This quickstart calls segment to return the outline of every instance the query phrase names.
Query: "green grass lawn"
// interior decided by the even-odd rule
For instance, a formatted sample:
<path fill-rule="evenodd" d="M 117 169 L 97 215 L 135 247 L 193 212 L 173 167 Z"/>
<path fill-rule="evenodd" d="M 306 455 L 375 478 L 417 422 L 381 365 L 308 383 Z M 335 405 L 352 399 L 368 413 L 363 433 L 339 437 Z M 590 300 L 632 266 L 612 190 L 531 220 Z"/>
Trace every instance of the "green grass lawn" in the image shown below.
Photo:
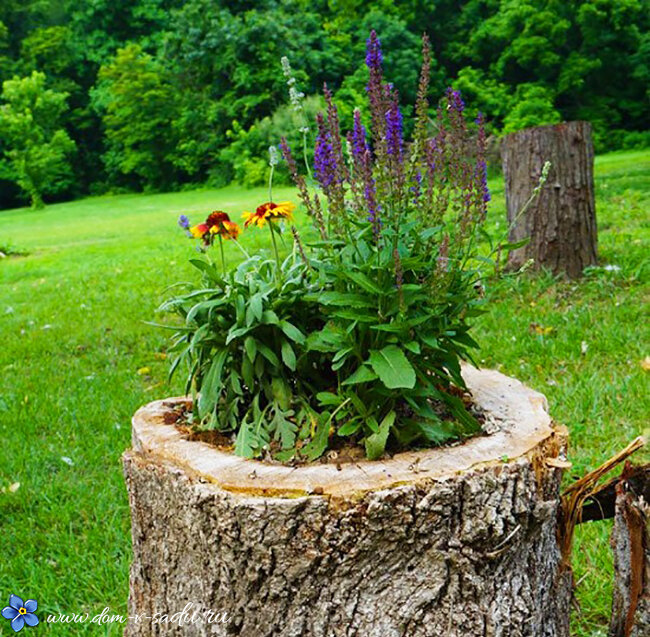
<path fill-rule="evenodd" d="M 194 248 L 175 225 L 180 212 L 197 220 L 216 207 L 238 212 L 267 199 L 265 189 L 251 192 L 232 187 L 216 191 L 106 197 L 50 206 L 42 212 L 23 209 L 0 212 L 0 250 L 7 245 L 30 255 L 0 260 L 0 429 L 3 447 L 0 478 L 0 528 L 3 552 L 0 562 L 0 602 L 11 593 L 38 599 L 41 619 L 51 613 L 99 613 L 107 605 L 113 613 L 126 613 L 130 551 L 128 505 L 121 472 L 120 455 L 130 444 L 130 416 L 140 404 L 181 391 L 166 382 L 165 333 L 148 325 L 168 285 L 194 276 L 187 262 Z M 563 282 L 544 274 L 508 280 L 489 292 L 495 301 L 477 324 L 481 363 L 517 377 L 548 396 L 553 417 L 570 428 L 575 476 L 597 465 L 647 427 L 649 375 L 640 364 L 649 351 L 648 339 L 650 151 L 604 155 L 596 160 L 599 250 L 602 263 L 619 266 L 613 270 L 594 269 L 580 282 Z M 586 525 L 577 532 L 575 568 L 581 612 L 574 620 L 575 636 L 604 635 L 609 613 L 611 561 L 605 523 Z M 504 229 L 503 184 L 495 180 L 489 226 Z M 249 252 L 267 246 L 267 232 L 253 230 L 242 238 Z M 118 635 L 122 629 L 75 625 L 73 634 Z M 72 628 L 41 625 L 42 634 L 69 634 Z M 530 329 L 531 322 L 553 329 L 543 336 Z M 294 197 L 291 189 L 276 193 L 276 199 Z M 0 634 L 10 634 L 3 619 Z"/>

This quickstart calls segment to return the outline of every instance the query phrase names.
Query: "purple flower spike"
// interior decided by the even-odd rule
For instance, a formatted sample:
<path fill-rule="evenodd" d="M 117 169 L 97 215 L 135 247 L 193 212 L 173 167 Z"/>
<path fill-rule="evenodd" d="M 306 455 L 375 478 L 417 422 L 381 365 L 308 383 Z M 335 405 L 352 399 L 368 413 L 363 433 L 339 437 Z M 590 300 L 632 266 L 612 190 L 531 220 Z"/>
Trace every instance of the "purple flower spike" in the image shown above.
<path fill-rule="evenodd" d="M 354 123 L 352 141 L 352 146 L 354 158 L 361 161 L 367 149 L 368 149 L 366 139 L 366 130 L 361 121 L 361 116 L 360 112 L 357 108 L 354 112 Z"/>
<path fill-rule="evenodd" d="M 319 130 L 315 145 L 314 164 L 316 178 L 326 194 L 333 183 L 336 175 L 336 162 L 330 135 L 325 124 L 322 114 L 317 115 L 318 130 Z"/>
<path fill-rule="evenodd" d="M 403 138 L 402 127 L 402 115 L 396 98 L 395 98 L 386 114 L 386 121 L 387 153 L 401 161 L 402 153 Z"/>
<path fill-rule="evenodd" d="M 465 104 L 461 96 L 460 91 L 452 89 L 451 87 L 448 87 L 446 93 L 448 101 L 448 108 L 454 111 L 459 114 L 463 112 L 465 108 Z"/>
<path fill-rule="evenodd" d="M 475 122 L 478 126 L 477 153 L 478 156 L 477 167 L 478 176 L 480 181 L 480 190 L 481 198 L 484 204 L 488 203 L 491 199 L 491 196 L 487 182 L 487 165 L 485 159 L 486 147 L 487 145 L 483 113 L 479 112 Z"/>
<path fill-rule="evenodd" d="M 178 220 L 178 224 L 182 229 L 186 229 L 187 230 L 189 228 L 190 224 L 188 217 L 185 215 L 180 215 Z"/>
<path fill-rule="evenodd" d="M 366 42 L 366 64 L 370 70 L 381 70 L 383 59 L 380 40 L 378 38 L 376 32 L 372 30 L 369 37 Z"/>

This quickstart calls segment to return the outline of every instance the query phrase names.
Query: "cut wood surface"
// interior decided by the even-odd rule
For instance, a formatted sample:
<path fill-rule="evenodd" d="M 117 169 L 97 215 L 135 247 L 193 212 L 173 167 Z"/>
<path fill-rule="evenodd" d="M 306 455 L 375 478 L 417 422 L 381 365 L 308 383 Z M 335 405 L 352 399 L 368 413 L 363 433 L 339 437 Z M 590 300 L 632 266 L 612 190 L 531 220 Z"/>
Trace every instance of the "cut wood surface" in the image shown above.
<path fill-rule="evenodd" d="M 159 458 L 167 458 L 227 490 L 260 494 L 295 495 L 317 492 L 329 495 L 342 495 L 381 488 L 406 481 L 415 482 L 452 475 L 480 463 L 501 462 L 504 457 L 514 459 L 533 450 L 554 435 L 553 423 L 548 413 L 546 397 L 517 381 L 493 370 L 478 370 L 470 366 L 464 366 L 463 375 L 476 403 L 498 422 L 499 430 L 491 435 L 477 437 L 457 446 L 400 453 L 388 461 L 364 461 L 340 464 L 340 471 L 335 464 L 315 464 L 293 467 L 248 460 L 217 449 L 206 443 L 188 440 L 173 424 L 164 424 L 163 415 L 175 404 L 188 401 L 185 397 L 156 401 L 138 410 L 133 419 L 133 449 L 142 454 L 154 453 Z"/>
<path fill-rule="evenodd" d="M 201 623 L 179 627 L 141 622 L 129 625 L 126 635 L 215 635 L 321 637 L 486 637 L 567 637 L 572 573 L 563 569 L 557 537 L 560 477 L 566 442 L 564 430 L 553 426 L 542 395 L 499 373 L 466 367 L 463 374 L 477 402 L 493 416 L 500 430 L 454 447 L 406 453 L 381 461 L 342 465 L 322 464 L 292 468 L 245 460 L 184 438 L 173 425 L 163 424 L 167 401 L 159 401 L 139 410 L 133 421 L 134 450 L 125 453 L 124 462 L 131 509 L 134 558 L 131 573 L 130 615 L 179 612 L 190 602 L 202 611 L 228 612 L 228 624 Z"/>

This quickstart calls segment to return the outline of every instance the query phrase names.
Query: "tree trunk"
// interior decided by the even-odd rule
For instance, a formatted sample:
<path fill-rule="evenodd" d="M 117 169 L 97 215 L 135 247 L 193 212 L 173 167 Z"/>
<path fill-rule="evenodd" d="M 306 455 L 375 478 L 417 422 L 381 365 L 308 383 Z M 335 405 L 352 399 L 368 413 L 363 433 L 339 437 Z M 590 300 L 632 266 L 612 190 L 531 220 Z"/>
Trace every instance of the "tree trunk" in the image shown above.
<path fill-rule="evenodd" d="M 648 483 L 636 484 L 633 479 L 647 474 L 647 468 L 636 468 L 632 465 L 627 465 L 616 487 L 616 497 L 614 523 L 611 542 L 614 553 L 614 566 L 615 576 L 614 595 L 609 637 L 650 637 L 650 509 L 647 498 Z"/>
<path fill-rule="evenodd" d="M 133 450 L 125 454 L 124 463 L 131 508 L 134 558 L 131 573 L 130 614 L 141 618 L 127 627 L 129 637 L 160 635 L 220 635 L 308 637 L 567 637 L 572 577 L 562 564 L 558 542 L 559 485 L 566 442 L 565 432 L 551 423 L 543 396 L 496 372 L 465 367 L 464 375 L 476 403 L 484 407 L 498 430 L 452 447 L 401 453 L 389 459 L 336 465 L 322 463 L 293 467 L 244 460 L 197 441 L 188 441 L 177 428 L 164 422 L 175 404 L 188 399 L 158 401 L 138 410 L 133 421 Z M 196 624 L 160 624 L 189 605 Z M 228 613 L 228 623 L 207 623 L 206 611 Z"/>
<path fill-rule="evenodd" d="M 530 241 L 526 246 L 512 251 L 509 258 L 509 268 L 518 269 L 532 258 L 535 268 L 546 267 L 556 274 L 564 273 L 573 278 L 580 277 L 584 268 L 597 263 L 597 236 L 594 195 L 593 169 L 594 157 L 590 122 L 569 122 L 560 124 L 527 129 L 505 136 L 501 148 L 504 173 L 508 224 L 510 228 L 509 238 L 512 243 L 530 236 Z M 537 197 L 524 213 L 520 214 L 539 182 L 545 161 L 552 162 L 548 178 Z"/>

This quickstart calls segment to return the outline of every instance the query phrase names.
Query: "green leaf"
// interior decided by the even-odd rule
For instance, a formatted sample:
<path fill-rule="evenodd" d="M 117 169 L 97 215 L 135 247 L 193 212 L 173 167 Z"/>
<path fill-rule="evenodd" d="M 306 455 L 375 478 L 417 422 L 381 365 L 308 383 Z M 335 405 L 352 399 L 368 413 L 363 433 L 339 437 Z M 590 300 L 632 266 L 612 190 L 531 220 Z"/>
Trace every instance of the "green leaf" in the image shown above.
<path fill-rule="evenodd" d="M 335 328 L 332 324 L 328 323 L 323 329 L 317 332 L 312 332 L 307 339 L 307 348 L 309 351 L 330 352 L 335 352 L 342 348 L 347 341 L 346 335 L 342 330 Z"/>
<path fill-rule="evenodd" d="M 273 398 L 282 410 L 287 410 L 291 407 L 292 394 L 291 389 L 286 381 L 280 377 L 276 377 L 272 379 L 271 386 Z"/>
<path fill-rule="evenodd" d="M 500 245 L 501 250 L 505 251 L 509 251 L 517 249 L 526 246 L 530 241 L 532 237 L 526 237 L 522 239 L 514 242 L 507 242 Z"/>
<path fill-rule="evenodd" d="M 263 302 L 262 298 L 259 294 L 255 294 L 257 295 L 252 296 L 249 302 L 246 312 L 246 325 L 250 326 L 257 320 L 258 322 L 261 321 L 263 313 Z"/>
<path fill-rule="evenodd" d="M 258 350 L 270 363 L 276 367 L 280 367 L 280 362 L 275 353 L 267 346 L 261 343 L 258 343 Z"/>
<path fill-rule="evenodd" d="M 329 392 L 324 391 L 316 394 L 316 398 L 321 405 L 339 405 L 343 400 L 336 394 Z"/>
<path fill-rule="evenodd" d="M 237 455 L 246 458 L 252 458 L 258 453 L 262 446 L 261 441 L 255 430 L 254 425 L 245 420 L 241 424 L 235 441 L 234 452 Z"/>
<path fill-rule="evenodd" d="M 380 350 L 371 350 L 369 361 L 374 371 L 386 387 L 390 389 L 403 388 L 407 388 L 411 389 L 415 386 L 416 378 L 415 371 L 401 349 L 395 345 L 389 345 Z"/>
<path fill-rule="evenodd" d="M 395 422 L 396 414 L 394 411 L 390 411 L 379 426 L 379 430 L 366 438 L 365 441 L 366 454 L 369 460 L 373 460 L 377 459 L 383 455 L 386 445 L 390 429 Z"/>
<path fill-rule="evenodd" d="M 247 355 L 251 362 L 254 362 L 257 352 L 257 343 L 254 337 L 249 336 L 244 340 L 244 345 Z"/>
<path fill-rule="evenodd" d="M 358 431 L 361 427 L 362 423 L 360 419 L 355 419 L 347 422 L 337 429 L 337 435 L 344 437 L 352 435 Z"/>
<path fill-rule="evenodd" d="M 278 325 L 280 321 L 276 313 L 272 310 L 265 310 L 262 314 L 261 323 L 269 325 Z"/>
<path fill-rule="evenodd" d="M 285 450 L 294 447 L 298 426 L 285 416 L 289 414 L 293 414 L 293 411 L 286 413 L 280 409 L 276 409 L 271 425 L 274 431 L 274 440 L 280 440 L 282 449 Z"/>
<path fill-rule="evenodd" d="M 248 357 L 244 357 L 242 361 L 241 372 L 242 377 L 247 387 L 252 390 L 254 385 L 254 376 L 253 363 Z"/>
<path fill-rule="evenodd" d="M 342 383 L 342 385 L 351 385 L 360 383 L 367 382 L 374 380 L 378 378 L 377 374 L 368 367 L 366 365 L 362 365 L 352 374 L 346 379 Z"/>
<path fill-rule="evenodd" d="M 311 462 L 321 456 L 327 447 L 329 438 L 330 420 L 329 414 L 325 413 L 319 415 L 319 422 L 312 440 L 301 449 L 301 454 Z"/>
<path fill-rule="evenodd" d="M 343 293 L 331 291 L 321 293 L 317 298 L 317 301 L 323 305 L 328 305 L 348 307 L 375 307 L 375 301 L 360 294 L 348 293 Z"/>
<path fill-rule="evenodd" d="M 285 320 L 281 320 L 279 324 L 280 328 L 286 336 L 295 342 L 299 344 L 304 344 L 306 339 L 303 333 L 296 327 L 291 323 Z"/>
<path fill-rule="evenodd" d="M 234 326 L 229 331 L 226 340 L 226 345 L 230 344 L 234 340 L 248 333 L 253 327 L 240 327 L 238 328 Z"/>
<path fill-rule="evenodd" d="M 411 341 L 409 342 L 404 344 L 404 347 L 410 351 L 416 354 L 420 354 L 421 351 L 419 343 L 416 341 Z"/>
<path fill-rule="evenodd" d="M 222 349 L 216 353 L 208 370 L 202 379 L 198 403 L 199 418 L 203 419 L 209 412 L 213 410 L 218 400 L 222 387 L 222 372 L 228 353 L 228 349 Z"/>
<path fill-rule="evenodd" d="M 367 292 L 378 295 L 384 295 L 386 292 L 367 276 L 360 272 L 343 271 L 343 275 L 348 279 Z"/>
<path fill-rule="evenodd" d="M 284 363 L 290 370 L 295 371 L 296 367 L 296 357 L 293 349 L 287 340 L 283 340 L 281 347 L 281 353 L 282 359 Z"/>

